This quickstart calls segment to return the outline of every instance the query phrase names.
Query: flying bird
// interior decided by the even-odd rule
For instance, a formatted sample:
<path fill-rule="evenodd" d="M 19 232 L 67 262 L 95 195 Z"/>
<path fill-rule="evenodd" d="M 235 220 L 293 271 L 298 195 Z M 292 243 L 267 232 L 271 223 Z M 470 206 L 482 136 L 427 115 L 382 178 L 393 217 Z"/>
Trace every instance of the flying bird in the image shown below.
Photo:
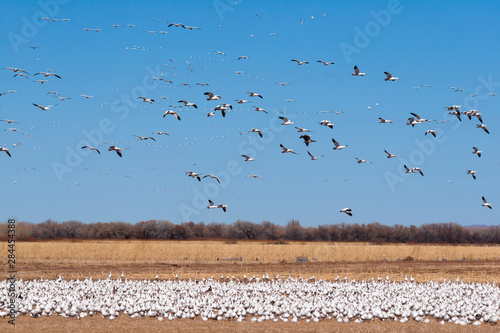
<path fill-rule="evenodd" d="M 476 174 L 477 172 L 473 170 L 470 169 L 465 173 L 470 174 L 471 174 L 474 180 L 476 179 Z"/>
<path fill-rule="evenodd" d="M 262 138 L 263 136 L 262 131 L 259 129 L 253 128 L 249 131 L 256 133 L 258 133 L 258 135 Z"/>
<path fill-rule="evenodd" d="M 319 62 L 320 62 L 324 64 L 324 66 L 326 66 L 330 64 L 334 64 L 334 62 L 328 62 L 321 60 L 316 61 Z"/>
<path fill-rule="evenodd" d="M 386 74 L 387 77 L 383 80 L 388 81 L 394 81 L 399 79 L 398 77 L 394 77 L 390 74 L 392 73 L 386 72 L 383 73 Z"/>
<path fill-rule="evenodd" d="M 428 130 L 424 133 L 426 134 L 424 135 L 431 134 L 435 137 L 436 137 L 436 131 L 434 130 Z"/>
<path fill-rule="evenodd" d="M 122 157 L 122 151 L 129 148 L 130 147 L 123 148 L 119 148 L 113 145 L 111 145 L 108 150 L 109 151 L 114 151 L 119 155 L 117 156 Z"/>
<path fill-rule="evenodd" d="M 12 157 L 8 149 L 3 147 L 0 147 L 0 152 L 2 151 L 6 152 L 6 154 L 10 157 Z"/>
<path fill-rule="evenodd" d="M 477 147 L 473 147 L 473 150 L 475 150 L 471 153 L 476 154 L 477 154 L 478 158 L 479 156 L 480 158 L 483 151 L 478 150 L 478 149 Z"/>
<path fill-rule="evenodd" d="M 145 102 L 149 103 L 151 104 L 155 102 L 155 100 L 151 98 L 147 98 L 142 96 L 140 96 L 136 98 L 141 99 L 142 99 L 144 103 Z"/>
<path fill-rule="evenodd" d="M 30 74 L 26 71 L 20 68 L 7 67 L 4 69 L 9 69 L 14 71 L 14 73 L 21 72 L 22 72 L 29 75 Z"/>
<path fill-rule="evenodd" d="M 261 99 L 263 98 L 261 94 L 256 93 L 252 92 L 248 92 L 250 97 L 260 97 Z"/>
<path fill-rule="evenodd" d="M 19 123 L 17 121 L 5 119 L 1 119 L 3 120 L 0 120 L 1 121 L 7 122 L 8 124 L 15 123 Z"/>
<path fill-rule="evenodd" d="M 311 160 L 316 160 L 320 158 L 324 157 L 324 155 L 318 156 L 316 156 L 312 155 L 308 150 L 307 152 L 308 154 L 311 158 Z"/>
<path fill-rule="evenodd" d="M 240 155 L 245 158 L 245 161 L 255 161 L 255 158 L 252 158 L 247 155 Z"/>
<path fill-rule="evenodd" d="M 259 112 L 263 112 L 267 114 L 268 112 L 262 108 L 258 107 L 259 106 L 254 106 L 254 110 Z"/>
<path fill-rule="evenodd" d="M 221 96 L 217 95 L 215 95 L 211 92 L 206 92 L 203 94 L 208 96 L 207 101 L 212 100 L 217 100 L 221 99 Z"/>
<path fill-rule="evenodd" d="M 392 123 L 392 120 L 382 119 L 384 118 L 379 117 L 378 120 L 379 118 L 379 123 Z"/>
<path fill-rule="evenodd" d="M 285 125 L 296 124 L 288 119 L 288 118 L 281 116 L 278 118 L 280 119 L 284 122 L 280 125 Z"/>
<path fill-rule="evenodd" d="M 100 152 L 97 148 L 86 145 L 86 146 L 81 147 L 81 149 L 89 148 L 91 151 L 94 150 L 98 152 L 100 155 Z"/>
<path fill-rule="evenodd" d="M 358 67 L 356 66 L 354 66 L 354 73 L 352 73 L 352 76 L 365 76 L 366 73 L 362 73 L 360 72 Z"/>
<path fill-rule="evenodd" d="M 312 132 L 309 130 L 304 128 L 296 127 L 294 127 L 298 130 L 299 134 L 301 132 Z"/>
<path fill-rule="evenodd" d="M 33 75 L 35 76 L 41 74 L 45 75 L 43 76 L 45 77 L 54 76 L 60 79 L 62 78 L 58 75 L 54 73 L 50 72 L 39 72 Z"/>
<path fill-rule="evenodd" d="M 383 151 L 389 156 L 387 156 L 388 160 L 389 158 L 400 157 L 398 156 L 390 153 L 386 150 Z"/>
<path fill-rule="evenodd" d="M 373 163 L 371 162 L 366 161 L 368 160 L 360 159 L 356 157 L 357 162 L 358 164 L 365 163 Z"/>
<path fill-rule="evenodd" d="M 298 65 L 309 64 L 309 62 L 305 61 L 302 62 L 298 60 L 294 59 L 290 60 L 296 62 L 297 62 Z"/>
<path fill-rule="evenodd" d="M 289 153 L 298 154 L 293 150 L 295 149 L 289 149 L 284 146 L 281 143 L 280 146 L 282 149 L 283 150 L 282 153 Z"/>
<path fill-rule="evenodd" d="M 196 173 L 192 171 L 187 172 L 185 173 L 190 177 L 198 179 L 198 181 L 202 182 L 201 181 L 201 178 L 199 173 Z"/>
<path fill-rule="evenodd" d="M 478 124 L 477 123 L 476 128 L 480 128 L 484 130 L 487 134 L 490 134 L 487 128 L 487 125 L 482 124 Z"/>
<path fill-rule="evenodd" d="M 55 106 L 58 104 L 53 105 L 45 106 L 47 107 L 43 106 L 33 103 L 33 105 L 39 108 L 44 111 L 49 111 L 51 107 Z"/>
<path fill-rule="evenodd" d="M 334 124 L 331 121 L 327 120 L 323 120 L 319 122 L 320 125 L 328 127 L 332 129 L 333 129 Z"/>
<path fill-rule="evenodd" d="M 251 177 L 255 179 L 258 178 L 262 180 L 263 180 L 260 176 L 252 174 L 253 175 L 249 175 L 245 178 L 247 178 Z"/>
<path fill-rule="evenodd" d="M 303 139 L 305 144 L 306 144 L 307 147 L 309 145 L 309 143 L 316 142 L 316 140 L 312 140 L 310 135 L 304 134 L 305 135 L 301 135 L 299 138 Z"/>
<path fill-rule="evenodd" d="M 152 137 L 144 137 L 137 135 L 132 135 L 138 138 L 142 141 L 142 140 L 146 140 L 150 139 L 154 141 L 157 141 Z"/>
<path fill-rule="evenodd" d="M 350 216 L 352 216 L 352 211 L 351 209 L 346 207 L 346 208 L 341 209 L 340 212 L 341 213 L 345 213 Z"/>
<path fill-rule="evenodd" d="M 177 118 L 180 122 L 181 119 L 177 112 L 170 110 L 168 110 L 164 112 L 163 117 L 164 119 L 166 115 L 174 115 L 176 119 Z"/>
<path fill-rule="evenodd" d="M 335 146 L 334 148 L 333 146 L 333 150 L 340 150 L 346 148 L 347 148 L 348 145 L 340 145 L 336 140 L 332 138 L 332 141 Z"/>
<path fill-rule="evenodd" d="M 485 207 L 489 207 L 487 208 L 492 209 L 492 204 L 487 202 L 484 196 L 482 196 L 482 200 L 483 202 L 482 206 Z"/>
<path fill-rule="evenodd" d="M 211 177 L 210 178 L 217 180 L 217 181 L 220 185 L 220 181 L 216 176 L 209 174 L 206 175 L 201 178 Z"/>
<path fill-rule="evenodd" d="M 194 103 L 187 102 L 186 100 L 181 100 L 177 102 L 182 103 L 184 103 L 184 106 L 193 106 L 194 108 L 198 108 L 196 104 Z"/>

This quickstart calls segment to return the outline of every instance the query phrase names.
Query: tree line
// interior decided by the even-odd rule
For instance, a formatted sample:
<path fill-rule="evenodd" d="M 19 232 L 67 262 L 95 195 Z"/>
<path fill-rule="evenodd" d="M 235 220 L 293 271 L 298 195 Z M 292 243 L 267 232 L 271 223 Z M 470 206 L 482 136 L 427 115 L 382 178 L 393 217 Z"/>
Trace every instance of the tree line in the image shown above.
<path fill-rule="evenodd" d="M 413 225 L 407 226 L 397 224 L 393 226 L 387 226 L 376 222 L 367 224 L 328 224 L 311 227 L 302 226 L 298 220 L 291 220 L 284 226 L 265 221 L 261 223 L 255 223 L 239 220 L 231 224 L 218 223 L 190 222 L 175 224 L 165 220 L 152 220 L 138 222 L 134 224 L 125 222 L 91 223 L 84 223 L 77 221 L 56 222 L 50 219 L 40 223 L 16 222 L 16 240 L 23 241 L 70 239 L 153 239 L 175 240 L 198 239 L 260 240 L 281 241 L 328 241 L 386 243 L 435 243 L 458 244 L 500 244 L 500 226 L 491 226 L 487 228 L 467 228 L 455 223 L 444 223 L 424 224 L 418 227 Z M 7 223 L 0 223 L 0 239 L 4 242 L 7 238 Z"/>

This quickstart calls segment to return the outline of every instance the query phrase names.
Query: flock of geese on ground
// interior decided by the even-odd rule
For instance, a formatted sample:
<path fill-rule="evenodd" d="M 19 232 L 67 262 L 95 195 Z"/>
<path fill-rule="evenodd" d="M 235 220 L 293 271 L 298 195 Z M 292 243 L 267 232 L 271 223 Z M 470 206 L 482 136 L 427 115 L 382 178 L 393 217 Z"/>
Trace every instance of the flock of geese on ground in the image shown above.
<path fill-rule="evenodd" d="M 79 319 L 89 316 L 100 316 L 111 320 L 125 315 L 131 318 L 149 318 L 159 320 L 194 319 L 222 321 L 223 320 L 261 322 L 267 321 L 296 323 L 301 322 L 318 322 L 322 320 L 334 320 L 341 323 L 357 323 L 379 321 L 398 321 L 402 323 L 410 321 L 426 323 L 434 322 L 476 326 L 483 325 L 497 325 L 500 319 L 500 292 L 497 283 L 465 283 L 458 278 L 452 281 L 418 283 L 411 276 L 403 281 L 391 281 L 389 277 L 358 281 L 337 277 L 333 280 L 318 280 L 314 278 L 270 277 L 267 273 L 261 277 L 243 275 L 243 279 L 227 276 L 197 280 L 159 280 L 128 280 L 122 271 L 120 278 L 112 279 L 111 272 L 107 279 L 94 280 L 90 278 L 66 281 L 63 277 L 53 280 L 15 281 L 17 293 L 15 316 L 29 315 L 35 318 L 58 315 L 63 317 Z M 9 282 L 4 279 L 0 284 L 0 318 L 9 316 L 8 304 L 12 301 L 8 298 Z"/>

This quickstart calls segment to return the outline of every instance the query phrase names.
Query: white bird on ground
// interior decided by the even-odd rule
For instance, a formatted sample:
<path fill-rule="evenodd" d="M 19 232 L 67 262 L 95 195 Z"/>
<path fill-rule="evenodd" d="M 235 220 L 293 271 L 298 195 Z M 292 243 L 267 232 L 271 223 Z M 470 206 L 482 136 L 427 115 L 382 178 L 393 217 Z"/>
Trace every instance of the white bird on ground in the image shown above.
<path fill-rule="evenodd" d="M 436 131 L 434 130 L 428 130 L 424 133 L 426 134 L 424 135 L 431 134 L 435 137 L 436 137 Z"/>
<path fill-rule="evenodd" d="M 366 161 L 368 160 L 360 159 L 356 157 L 357 162 L 358 164 L 363 163 L 373 163 L 371 162 Z"/>
<path fill-rule="evenodd" d="M 259 106 L 254 106 L 254 110 L 259 112 L 263 112 L 267 114 L 268 112 L 262 108 L 258 107 Z"/>
<path fill-rule="evenodd" d="M 294 127 L 298 130 L 299 134 L 301 132 L 312 132 L 309 130 L 304 128 L 296 127 Z"/>
<path fill-rule="evenodd" d="M 330 64 L 334 64 L 334 62 L 328 62 L 321 60 L 316 61 L 319 62 L 320 62 L 324 64 L 324 66 L 326 66 Z"/>
<path fill-rule="evenodd" d="M 342 209 L 341 208 L 340 213 L 345 213 L 350 216 L 352 216 L 352 209 L 351 209 L 347 207 Z"/>
<path fill-rule="evenodd" d="M 216 176 L 209 174 L 206 175 L 201 178 L 211 177 L 209 178 L 215 179 L 220 185 L 220 181 Z"/>
<path fill-rule="evenodd" d="M 379 117 L 378 120 L 379 118 L 379 123 L 392 123 L 392 120 L 382 119 L 384 118 Z"/>
<path fill-rule="evenodd" d="M 207 101 L 212 100 L 217 100 L 221 99 L 221 96 L 217 95 L 215 95 L 211 92 L 206 92 L 203 94 L 208 96 Z"/>
<path fill-rule="evenodd" d="M 389 158 L 400 157 L 398 156 L 390 153 L 386 150 L 383 151 L 388 155 L 387 158 Z"/>
<path fill-rule="evenodd" d="M 298 154 L 293 150 L 295 149 L 289 149 L 284 146 L 281 143 L 280 146 L 282 149 L 283 150 L 282 153 L 289 153 Z"/>
<path fill-rule="evenodd" d="M 335 146 L 334 148 L 333 146 L 333 150 L 340 150 L 348 147 L 346 146 L 348 145 L 340 145 L 336 140 L 332 138 L 332 141 Z"/>
<path fill-rule="evenodd" d="M 49 111 L 51 107 L 55 106 L 58 104 L 53 105 L 45 106 L 47 107 L 43 106 L 33 103 L 33 105 L 39 108 L 44 111 Z"/>
<path fill-rule="evenodd" d="M 392 73 L 386 72 L 383 73 L 386 74 L 387 77 L 383 80 L 388 81 L 394 81 L 399 79 L 398 77 L 394 77 L 390 74 Z"/>
<path fill-rule="evenodd" d="M 197 108 L 197 105 L 194 103 L 187 102 L 186 100 L 181 100 L 177 102 L 182 103 L 180 102 L 184 103 L 184 106 L 194 106 L 192 107 Z"/>
<path fill-rule="evenodd" d="M 477 147 L 473 147 L 473 150 L 475 150 L 471 153 L 476 154 L 477 154 L 478 157 L 481 157 L 481 153 L 484 152 L 479 150 L 478 149 Z"/>
<path fill-rule="evenodd" d="M 308 64 L 310 63 L 306 61 L 302 61 L 304 62 L 294 59 L 290 60 L 296 62 L 297 62 L 298 65 Z"/>
<path fill-rule="evenodd" d="M 151 98 L 147 98 L 142 96 L 140 96 L 136 98 L 141 99 L 142 99 L 144 103 L 145 102 L 149 103 L 151 104 L 155 102 L 155 100 Z"/>
<path fill-rule="evenodd" d="M 358 67 L 356 66 L 354 66 L 354 73 L 352 73 L 352 76 L 365 76 L 366 73 L 362 73 L 360 72 Z"/>
<path fill-rule="evenodd" d="M 177 112 L 170 110 L 168 110 L 164 112 L 163 117 L 164 119 L 166 115 L 174 115 L 176 119 L 177 118 L 180 122 L 181 119 Z"/>
<path fill-rule="evenodd" d="M 487 202 L 487 201 L 484 196 L 482 196 L 482 200 L 483 202 L 482 206 L 485 207 L 489 207 L 487 208 L 492 209 L 492 204 Z"/>
<path fill-rule="evenodd" d="M 6 153 L 10 158 L 11 156 L 11 155 L 8 149 L 9 148 L 0 147 L 0 152 L 2 151 L 6 152 Z"/>
<path fill-rule="evenodd" d="M 97 148 L 86 145 L 86 146 L 81 147 L 81 149 L 89 148 L 91 151 L 94 150 L 98 152 L 100 155 L 100 152 Z"/>
<path fill-rule="evenodd" d="M 249 93 L 249 97 L 260 97 L 261 99 L 263 98 L 261 94 L 256 93 L 252 92 L 247 92 Z"/>
<path fill-rule="evenodd" d="M 127 149 L 130 147 L 123 148 L 119 148 L 113 145 L 109 147 L 108 151 L 114 151 L 119 155 L 117 156 L 122 157 L 122 151 Z"/>
<path fill-rule="evenodd" d="M 327 120 L 323 120 L 319 122 L 320 125 L 328 127 L 332 129 L 333 129 L 334 124 L 331 121 Z"/>
<path fill-rule="evenodd" d="M 196 173 L 192 171 L 188 171 L 190 172 L 185 172 L 189 177 L 196 178 L 201 182 L 201 178 L 199 173 Z"/>
<path fill-rule="evenodd" d="M 132 135 L 138 138 L 142 141 L 142 140 L 146 140 L 150 139 L 154 141 L 157 141 L 152 137 L 144 137 L 137 135 Z"/>
<path fill-rule="evenodd" d="M 259 129 L 252 128 L 250 131 L 255 133 L 259 133 L 258 134 L 262 139 L 263 134 L 262 136 L 262 131 Z"/>
<path fill-rule="evenodd" d="M 255 161 L 255 158 L 252 158 L 247 155 L 240 155 L 245 158 L 245 161 Z"/>
<path fill-rule="evenodd" d="M 474 180 L 476 179 L 476 174 L 477 172 L 473 170 L 469 169 L 468 171 L 467 169 L 467 174 L 471 174 Z"/>
<path fill-rule="evenodd" d="M 482 124 L 478 124 L 477 123 L 476 128 L 480 128 L 483 129 L 486 133 L 490 134 L 487 128 L 487 125 Z"/>
<path fill-rule="evenodd" d="M 296 124 L 288 119 L 288 118 L 281 116 L 278 118 L 280 119 L 284 122 L 280 125 L 285 125 Z"/>
<path fill-rule="evenodd" d="M 320 158 L 324 157 L 324 155 L 318 156 L 316 156 L 312 155 L 308 150 L 307 152 L 308 154 L 311 158 L 311 160 L 316 160 Z"/>

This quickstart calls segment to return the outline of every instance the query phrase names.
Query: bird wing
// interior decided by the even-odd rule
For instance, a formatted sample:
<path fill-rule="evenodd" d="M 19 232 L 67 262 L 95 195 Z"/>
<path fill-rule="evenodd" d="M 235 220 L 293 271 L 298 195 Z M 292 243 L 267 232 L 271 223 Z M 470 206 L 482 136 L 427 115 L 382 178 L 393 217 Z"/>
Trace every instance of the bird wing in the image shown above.
<path fill-rule="evenodd" d="M 336 140 L 332 139 L 332 141 L 336 147 L 339 147 L 340 145 Z"/>
<path fill-rule="evenodd" d="M 315 158 L 314 157 L 308 150 L 307 152 L 311 158 Z"/>
<path fill-rule="evenodd" d="M 488 203 L 487 202 L 484 196 L 482 196 L 482 199 L 484 203 Z"/>
<path fill-rule="evenodd" d="M 387 79 L 390 79 L 392 77 L 391 73 L 387 72 L 384 72 L 385 75 L 386 73 Z"/>
<path fill-rule="evenodd" d="M 354 66 L 354 71 L 356 75 L 359 75 L 360 72 L 358 67 L 356 66 Z"/>
<path fill-rule="evenodd" d="M 410 113 L 418 119 L 418 120 L 422 119 L 420 116 L 414 113 Z"/>

